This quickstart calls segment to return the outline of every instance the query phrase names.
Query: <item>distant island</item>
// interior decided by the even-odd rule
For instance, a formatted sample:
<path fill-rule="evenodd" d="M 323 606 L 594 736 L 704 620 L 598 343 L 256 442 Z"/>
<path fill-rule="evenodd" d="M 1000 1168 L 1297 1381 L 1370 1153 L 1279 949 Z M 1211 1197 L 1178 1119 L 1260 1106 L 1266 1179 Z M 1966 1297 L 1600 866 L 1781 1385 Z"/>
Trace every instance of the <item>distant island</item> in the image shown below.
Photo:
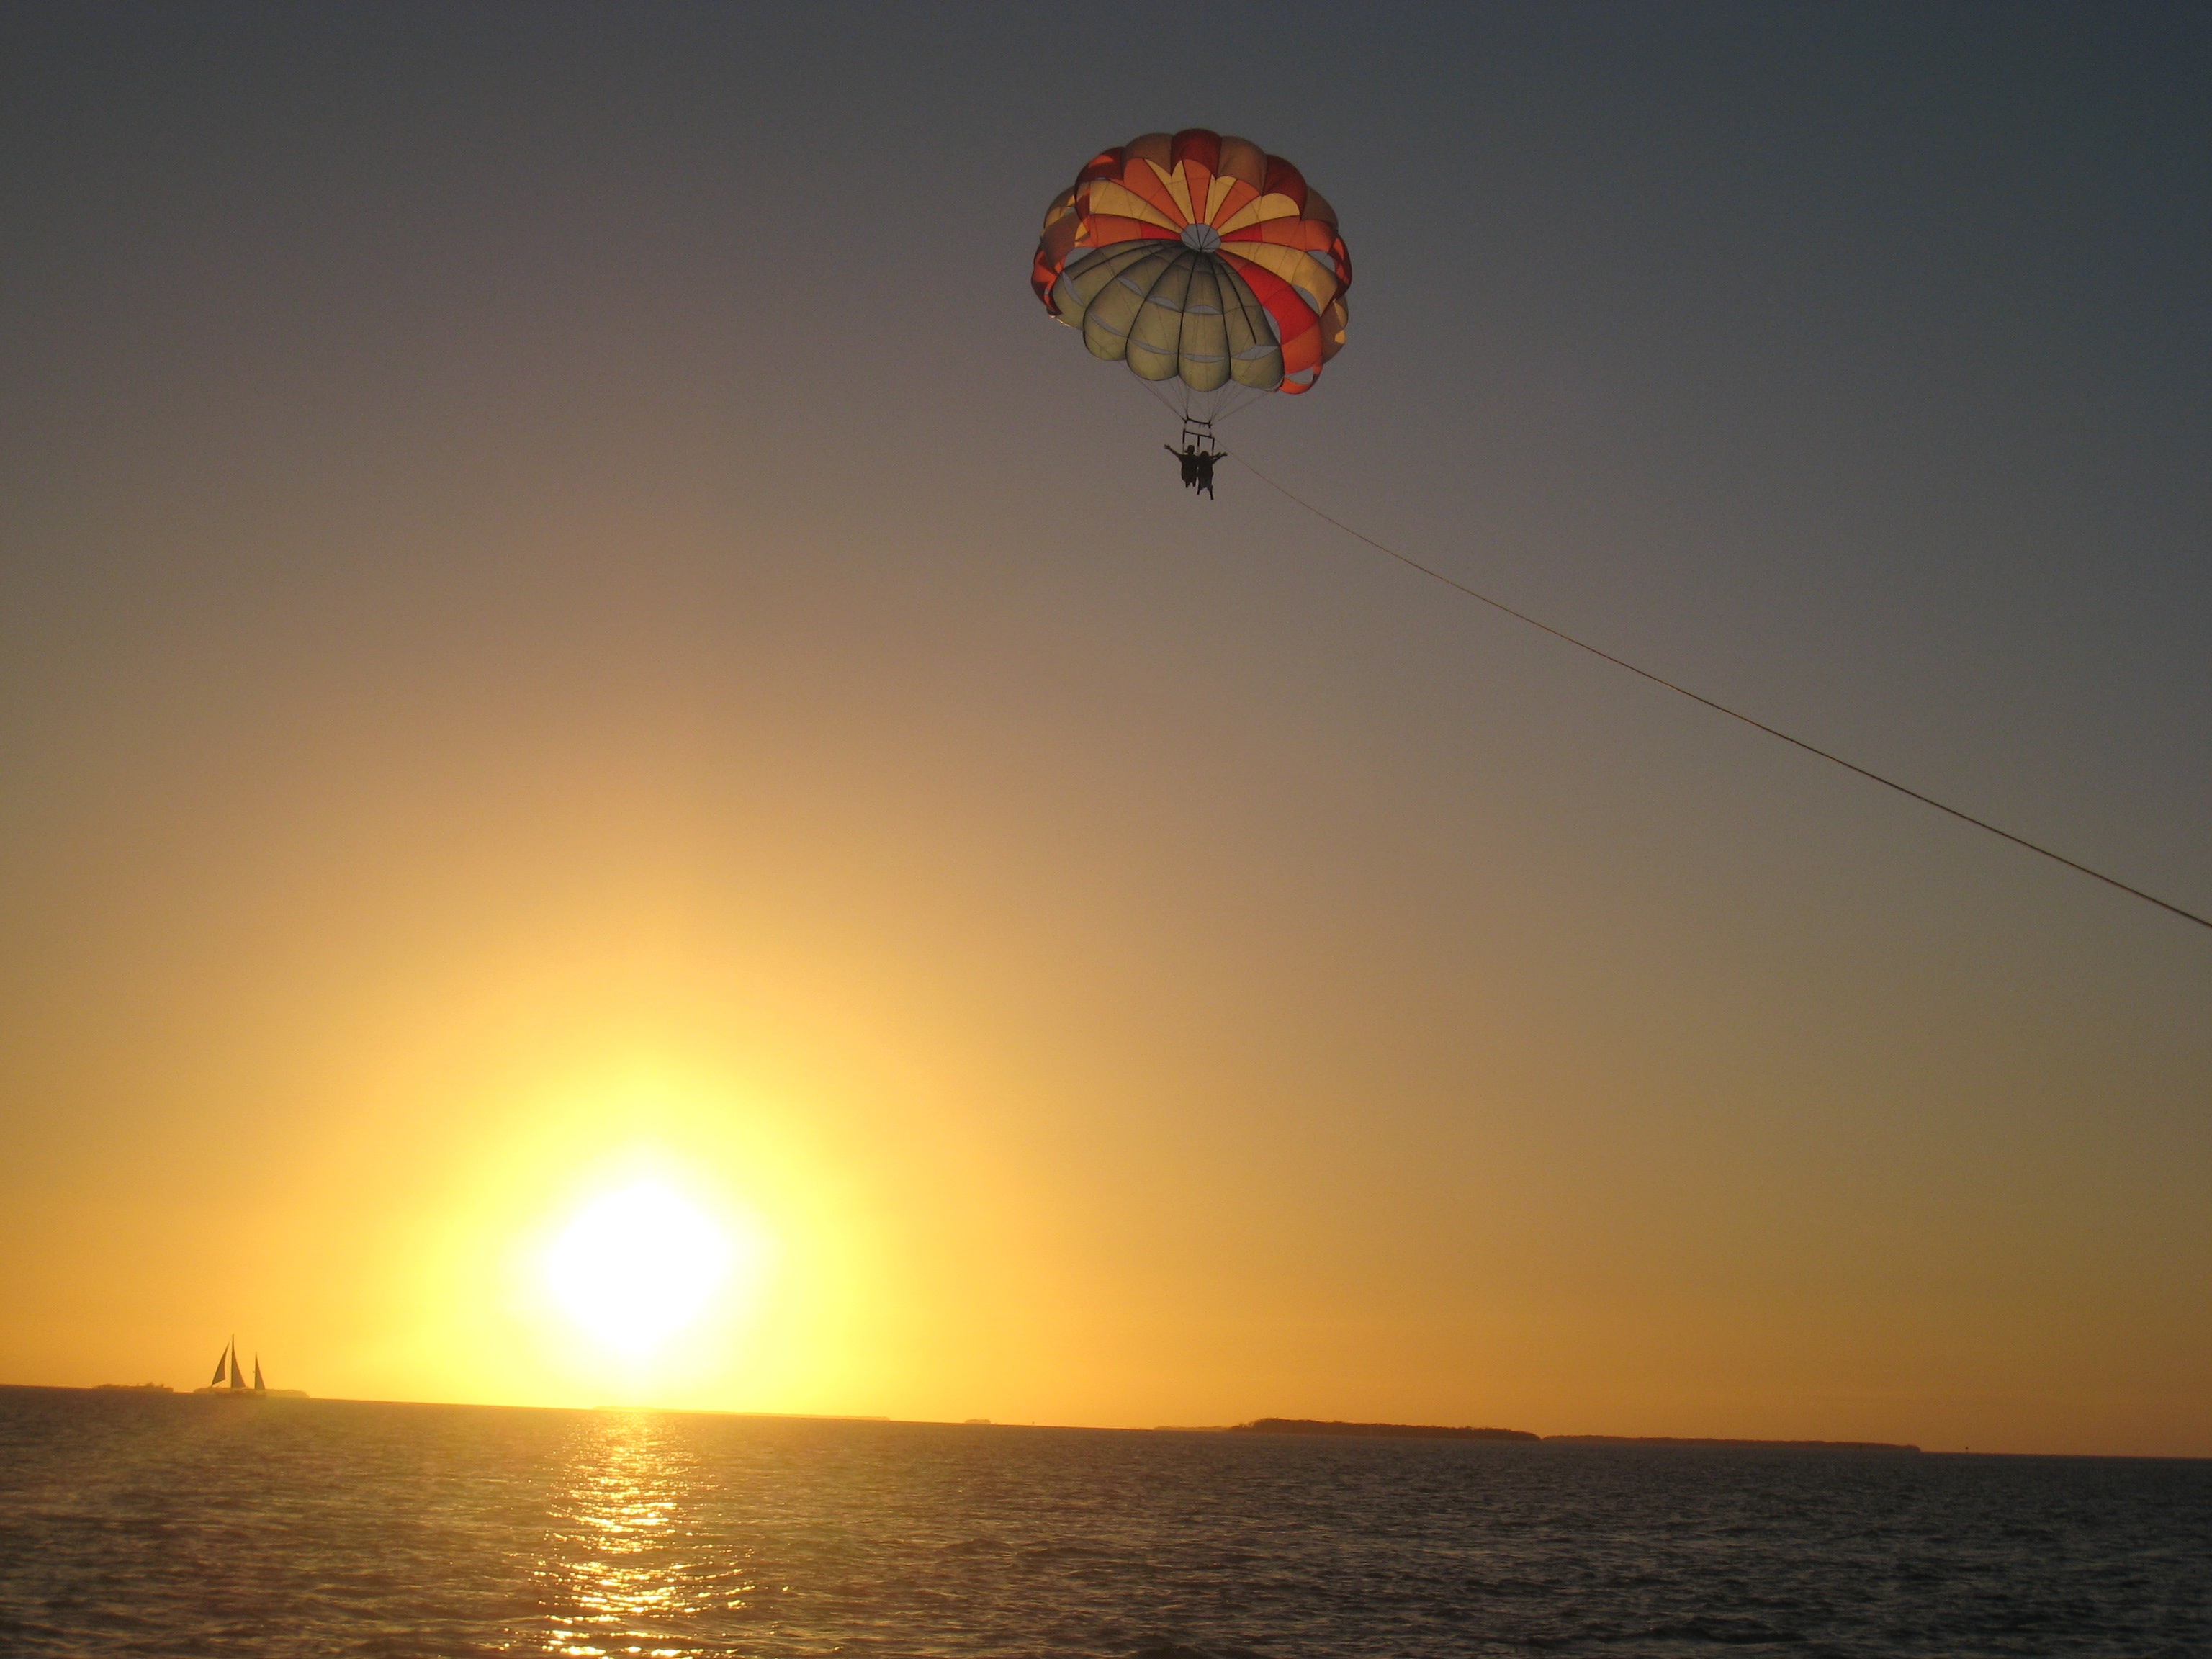
<path fill-rule="evenodd" d="M 1424 1425 L 1273 1418 L 1262 1418 L 1231 1426 L 1227 1432 L 1335 1437 L 1414 1438 L 1575 1444 L 1755 1448 L 1918 1453 L 1919 1446 L 1902 1443 L 1846 1441 L 1599 1435 L 1539 1435 L 1529 1431 L 1493 1427 Z"/>
<path fill-rule="evenodd" d="M 1318 1436 L 1455 1439 L 1491 1441 L 1538 1442 L 1542 1437 L 1528 1431 L 1492 1427 L 1414 1425 L 1388 1424 L 1263 1418 L 1233 1425 L 1229 1432 Z"/>

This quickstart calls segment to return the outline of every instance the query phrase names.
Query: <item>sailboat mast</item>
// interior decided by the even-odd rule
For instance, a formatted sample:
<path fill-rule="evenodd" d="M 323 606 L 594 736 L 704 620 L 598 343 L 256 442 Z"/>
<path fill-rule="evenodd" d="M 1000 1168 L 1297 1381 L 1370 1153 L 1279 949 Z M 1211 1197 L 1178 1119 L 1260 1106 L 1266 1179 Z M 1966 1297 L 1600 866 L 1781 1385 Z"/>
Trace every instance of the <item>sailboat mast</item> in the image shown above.
<path fill-rule="evenodd" d="M 245 1386 L 236 1361 L 234 1334 L 230 1343 L 228 1366 L 228 1387 L 233 1389 L 242 1389 Z"/>

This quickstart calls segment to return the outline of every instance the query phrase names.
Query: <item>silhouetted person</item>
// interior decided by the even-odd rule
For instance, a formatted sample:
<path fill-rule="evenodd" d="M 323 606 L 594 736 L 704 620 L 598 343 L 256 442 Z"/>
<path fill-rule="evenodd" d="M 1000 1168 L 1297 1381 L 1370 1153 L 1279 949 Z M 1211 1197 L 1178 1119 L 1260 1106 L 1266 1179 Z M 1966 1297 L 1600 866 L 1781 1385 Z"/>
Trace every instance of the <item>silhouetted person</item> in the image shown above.
<path fill-rule="evenodd" d="M 1226 458 L 1226 452 L 1199 453 L 1194 460 L 1195 488 L 1210 498 L 1214 498 L 1213 473 L 1215 462 Z"/>
<path fill-rule="evenodd" d="M 1177 458 L 1181 467 L 1182 482 L 1186 489 L 1194 487 L 1199 479 L 1200 454 L 1194 444 L 1186 446 L 1182 451 L 1177 452 L 1169 446 L 1164 444 L 1163 447 Z"/>

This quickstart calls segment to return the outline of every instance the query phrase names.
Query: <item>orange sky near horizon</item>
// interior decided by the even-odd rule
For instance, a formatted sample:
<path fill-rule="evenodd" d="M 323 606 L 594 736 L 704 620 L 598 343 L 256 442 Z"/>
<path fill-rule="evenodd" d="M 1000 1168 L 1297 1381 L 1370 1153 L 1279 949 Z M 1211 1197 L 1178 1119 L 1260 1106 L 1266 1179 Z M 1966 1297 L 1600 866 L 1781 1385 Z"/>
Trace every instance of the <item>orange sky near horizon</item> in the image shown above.
<path fill-rule="evenodd" d="M 1315 395 L 1239 414 L 1231 444 L 1377 534 L 1603 644 L 2200 910 L 2212 861 L 2203 416 L 2175 204 L 2202 198 L 2153 118 L 2184 97 L 2148 59 L 2090 57 L 2064 132 L 1971 54 L 1929 101 L 1885 78 L 1896 18 L 1593 37 L 1545 14 L 1376 21 L 1320 108 L 1284 40 L 1250 47 L 1270 73 L 1225 90 L 1211 46 L 1139 100 L 1107 74 L 1071 74 L 1060 22 L 849 29 L 679 9 L 659 21 L 137 18 L 130 34 L 52 21 L 0 59 L 0 181 L 14 207 L 0 455 L 0 1382 L 200 1384 L 231 1333 L 275 1385 L 341 1396 L 1159 1426 L 1292 1415 L 1595 1433 L 1893 1440 L 1944 1449 L 2212 1456 L 2212 949 L 2197 931 L 1658 693 L 1370 557 L 1225 465 L 1216 504 L 1179 494 L 1156 405 L 1038 312 L 1024 283 L 1037 214 L 1096 146 L 1201 115 L 1293 157 L 1338 207 L 1359 270 L 1349 344 Z M 545 1253 L 595 1197 L 652 1181 L 754 1250 L 691 1326 L 626 1355 L 563 1311 Z"/>

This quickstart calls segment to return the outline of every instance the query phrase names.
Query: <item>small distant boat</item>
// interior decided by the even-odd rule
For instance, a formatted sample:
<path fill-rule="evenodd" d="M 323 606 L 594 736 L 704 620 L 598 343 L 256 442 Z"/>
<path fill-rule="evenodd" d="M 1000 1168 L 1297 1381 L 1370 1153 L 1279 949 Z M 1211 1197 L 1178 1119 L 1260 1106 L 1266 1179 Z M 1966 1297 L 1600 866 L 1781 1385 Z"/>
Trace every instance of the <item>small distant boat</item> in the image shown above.
<path fill-rule="evenodd" d="M 220 1357 L 210 1384 L 193 1390 L 195 1395 L 243 1397 L 305 1399 L 308 1397 L 302 1389 L 273 1389 L 266 1387 L 257 1353 L 253 1361 L 253 1380 L 250 1388 L 244 1382 L 236 1356 L 234 1334 Z"/>

